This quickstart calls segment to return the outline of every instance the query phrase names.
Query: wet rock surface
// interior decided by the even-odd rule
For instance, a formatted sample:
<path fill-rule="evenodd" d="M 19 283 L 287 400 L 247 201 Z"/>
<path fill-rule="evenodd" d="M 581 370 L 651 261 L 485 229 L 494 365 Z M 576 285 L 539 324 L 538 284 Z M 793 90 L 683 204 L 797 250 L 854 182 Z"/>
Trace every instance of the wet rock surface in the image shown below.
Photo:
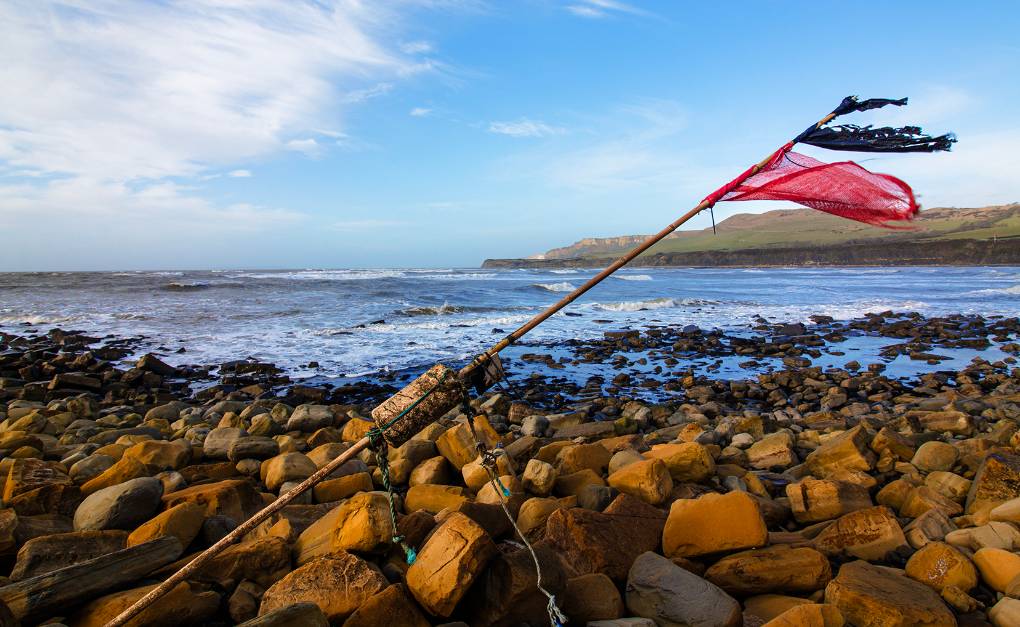
<path fill-rule="evenodd" d="M 931 319 L 887 312 L 848 322 L 774 325 L 762 320 L 751 335 L 666 327 L 608 332 L 602 340 L 566 342 L 553 354 L 524 353 L 512 389 L 489 392 L 472 401 L 471 417 L 453 410 L 403 445 L 377 456 L 367 450 L 273 516 L 146 612 L 132 624 L 208 624 L 491 625 L 548 624 L 547 597 L 539 590 L 534 565 L 503 508 L 534 548 L 542 569 L 542 584 L 573 622 L 612 625 L 1010 625 L 1020 614 L 1020 370 L 1012 356 L 900 379 L 884 375 L 884 363 L 812 366 L 856 334 L 889 338 L 886 355 L 936 363 L 941 349 L 1017 346 L 1018 319 L 953 316 Z M 168 365 L 153 353 L 124 364 L 131 342 L 55 330 L 44 335 L 0 336 L 0 601 L 22 623 L 102 624 L 200 552 L 338 455 L 368 431 L 372 407 L 397 388 L 400 379 L 334 387 L 296 384 L 274 366 L 245 360 L 214 368 Z M 773 364 L 749 380 L 712 378 L 712 361 L 731 357 Z M 616 368 L 614 379 L 577 382 L 564 371 L 596 362 Z M 474 438 L 501 452 L 487 468 Z M 685 365 L 693 357 L 710 366 L 699 372 Z M 410 566 L 400 540 L 418 553 Z"/>

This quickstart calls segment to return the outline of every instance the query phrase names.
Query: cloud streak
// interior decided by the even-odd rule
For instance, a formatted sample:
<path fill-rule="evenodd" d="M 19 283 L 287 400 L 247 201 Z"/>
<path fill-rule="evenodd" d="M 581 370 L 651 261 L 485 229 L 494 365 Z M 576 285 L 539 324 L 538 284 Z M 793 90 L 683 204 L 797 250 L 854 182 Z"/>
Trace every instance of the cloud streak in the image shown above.
<path fill-rule="evenodd" d="M 523 118 L 516 121 L 494 121 L 489 123 L 488 130 L 491 133 L 505 135 L 518 138 L 535 138 L 546 137 L 565 133 L 565 129 L 549 125 L 543 122 Z"/>

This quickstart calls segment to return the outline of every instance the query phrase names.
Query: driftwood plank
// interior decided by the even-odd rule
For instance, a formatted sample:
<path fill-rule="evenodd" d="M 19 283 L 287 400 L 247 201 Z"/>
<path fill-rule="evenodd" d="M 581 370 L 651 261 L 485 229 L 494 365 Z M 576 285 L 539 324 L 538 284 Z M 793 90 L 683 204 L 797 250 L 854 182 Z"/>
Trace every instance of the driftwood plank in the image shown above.
<path fill-rule="evenodd" d="M 68 606 L 90 599 L 134 581 L 175 560 L 182 554 L 183 549 L 176 538 L 168 536 L 118 551 L 41 575 L 20 581 L 0 588 L 0 599 L 20 621 L 35 617 L 45 618 L 55 612 L 65 612 Z"/>

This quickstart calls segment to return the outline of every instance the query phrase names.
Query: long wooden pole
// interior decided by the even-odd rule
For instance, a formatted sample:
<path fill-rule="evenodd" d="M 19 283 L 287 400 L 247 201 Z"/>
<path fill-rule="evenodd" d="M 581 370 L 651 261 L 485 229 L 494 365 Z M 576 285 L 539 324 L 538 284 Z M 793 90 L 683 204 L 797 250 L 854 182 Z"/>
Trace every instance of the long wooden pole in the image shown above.
<path fill-rule="evenodd" d="M 459 376 L 464 379 L 474 370 L 488 361 L 495 355 L 515 342 L 553 315 L 568 305 L 673 232 L 686 222 L 713 204 L 706 199 L 655 234 L 650 236 L 640 244 L 573 291 L 537 315 L 499 342 L 478 356 L 459 371 Z M 776 153 L 772 152 L 753 167 L 738 182 L 742 182 L 760 171 Z M 821 127 L 837 116 L 831 112 L 814 125 L 815 129 Z"/>
<path fill-rule="evenodd" d="M 342 465 L 370 445 L 369 437 L 364 437 L 346 451 L 229 533 L 109 622 L 105 627 L 120 627 L 193 573 L 228 546 L 241 538 L 274 513 L 280 510 L 298 496 L 318 483 Z M 476 368 L 510 345 L 667 236 L 696 215 L 712 204 L 705 200 L 657 233 L 650 237 L 572 292 L 537 315 L 461 369 L 457 375 L 465 379 Z M 765 166 L 775 153 L 774 151 L 756 164 L 739 182 L 745 180 Z M 835 117 L 831 112 L 816 124 L 815 128 L 821 127 Z"/>

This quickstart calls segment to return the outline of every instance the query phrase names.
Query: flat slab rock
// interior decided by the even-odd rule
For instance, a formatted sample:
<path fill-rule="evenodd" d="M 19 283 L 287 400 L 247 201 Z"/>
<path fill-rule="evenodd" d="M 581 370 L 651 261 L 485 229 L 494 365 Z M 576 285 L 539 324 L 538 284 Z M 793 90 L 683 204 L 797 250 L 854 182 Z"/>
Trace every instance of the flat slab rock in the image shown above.
<path fill-rule="evenodd" d="M 908 578 L 897 570 L 873 565 L 863 561 L 856 561 L 844 565 L 834 580 L 827 585 L 825 592 L 826 602 L 836 605 L 850 624 L 860 627 L 954 627 L 958 624 L 954 615 L 932 588 Z"/>

